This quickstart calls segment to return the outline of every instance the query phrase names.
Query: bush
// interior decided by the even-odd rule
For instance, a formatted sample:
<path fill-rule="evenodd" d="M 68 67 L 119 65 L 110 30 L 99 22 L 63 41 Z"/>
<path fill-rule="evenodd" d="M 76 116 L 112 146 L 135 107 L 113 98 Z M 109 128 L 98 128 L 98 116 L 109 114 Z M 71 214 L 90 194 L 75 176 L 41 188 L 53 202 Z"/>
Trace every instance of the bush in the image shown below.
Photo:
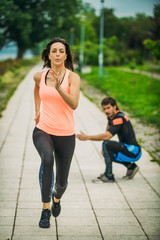
<path fill-rule="evenodd" d="M 77 45 L 75 46 L 74 46 L 71 48 L 73 60 L 74 63 L 78 63 L 79 61 L 80 47 L 81 46 Z"/>
<path fill-rule="evenodd" d="M 139 65 L 143 64 L 143 60 L 141 52 L 136 50 L 127 50 L 127 51 L 123 53 L 124 63 L 124 64 L 128 64 L 133 61 L 134 63 L 135 61 L 135 64 Z"/>
<path fill-rule="evenodd" d="M 11 59 L 3 61 L 0 62 L 0 117 L 2 116 L 2 112 L 5 108 L 7 104 L 8 101 L 14 92 L 18 85 L 25 76 L 31 67 L 37 63 L 39 61 L 40 57 L 35 57 L 31 59 L 17 60 L 15 60 Z"/>
<path fill-rule="evenodd" d="M 100 45 L 96 44 L 93 43 L 89 41 L 85 43 L 85 53 L 84 60 L 85 64 L 92 65 L 98 65 L 98 60 L 99 50 L 99 46 Z"/>
<path fill-rule="evenodd" d="M 121 62 L 120 54 L 116 51 L 107 47 L 105 47 L 104 50 L 104 65 L 109 66 L 116 66 L 120 64 Z"/>
<path fill-rule="evenodd" d="M 0 64 L 0 75 L 4 75 L 6 71 L 16 66 L 17 64 L 18 66 L 18 61 L 16 60 L 10 59 L 6 59 L 8 60 L 1 61 Z"/>
<path fill-rule="evenodd" d="M 137 67 L 135 60 L 133 59 L 129 64 L 129 68 L 133 70 Z"/>

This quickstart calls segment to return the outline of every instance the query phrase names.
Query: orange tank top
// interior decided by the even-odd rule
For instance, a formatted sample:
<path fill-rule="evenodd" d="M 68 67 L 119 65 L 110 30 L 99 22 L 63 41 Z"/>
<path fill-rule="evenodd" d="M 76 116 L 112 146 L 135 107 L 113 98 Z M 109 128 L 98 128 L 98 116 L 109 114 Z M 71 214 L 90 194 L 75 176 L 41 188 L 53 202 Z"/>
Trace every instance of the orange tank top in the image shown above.
<path fill-rule="evenodd" d="M 36 127 L 44 131 L 49 134 L 57 136 L 67 136 L 75 134 L 75 125 L 74 121 L 73 110 L 63 99 L 56 89 L 47 85 L 45 81 L 46 74 L 50 70 L 46 69 L 42 74 L 40 85 L 39 93 L 41 101 L 42 101 L 42 108 L 40 116 L 40 120 Z M 62 83 L 61 86 L 67 93 L 70 93 L 70 90 L 68 80 L 69 75 L 70 71 L 71 70 L 67 69 Z"/>

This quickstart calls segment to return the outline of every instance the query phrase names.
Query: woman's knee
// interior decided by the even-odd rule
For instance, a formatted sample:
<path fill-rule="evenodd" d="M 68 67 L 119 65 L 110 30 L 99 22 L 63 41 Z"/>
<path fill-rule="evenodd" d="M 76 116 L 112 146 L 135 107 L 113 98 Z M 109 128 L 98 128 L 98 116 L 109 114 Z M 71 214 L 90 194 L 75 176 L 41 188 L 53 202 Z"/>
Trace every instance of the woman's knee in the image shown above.
<path fill-rule="evenodd" d="M 42 152 L 41 154 L 41 158 L 43 162 L 45 167 L 52 167 L 53 165 L 53 152 L 49 151 L 50 152 Z"/>
<path fill-rule="evenodd" d="M 55 192 L 54 196 L 58 199 L 60 199 L 65 191 L 67 187 L 68 183 L 65 184 L 67 185 L 61 186 L 60 185 L 56 183 L 55 186 Z"/>

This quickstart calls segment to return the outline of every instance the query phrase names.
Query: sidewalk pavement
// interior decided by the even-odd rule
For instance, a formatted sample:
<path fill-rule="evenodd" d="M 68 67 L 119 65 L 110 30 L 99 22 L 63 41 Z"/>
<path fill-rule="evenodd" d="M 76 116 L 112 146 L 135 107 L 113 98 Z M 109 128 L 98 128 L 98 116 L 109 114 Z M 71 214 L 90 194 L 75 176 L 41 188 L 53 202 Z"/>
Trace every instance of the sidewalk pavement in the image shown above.
<path fill-rule="evenodd" d="M 122 165 L 114 164 L 115 183 L 102 183 L 98 184 L 92 183 L 92 179 L 96 177 L 104 171 L 104 163 L 101 154 L 101 142 L 94 142 L 90 141 L 82 142 L 76 139 L 76 147 L 70 172 L 68 189 L 66 191 L 62 199 L 62 211 L 60 215 L 57 219 L 52 218 L 50 229 L 39 229 L 38 224 L 41 212 L 41 199 L 38 178 L 40 159 L 32 143 L 32 133 L 34 126 L 33 75 L 36 71 L 40 71 L 40 67 L 37 66 L 32 69 L 24 80 L 19 86 L 13 97 L 11 99 L 0 121 L 0 228 L 0 240 L 148 240 L 160 240 L 160 170 L 159 166 L 155 163 L 150 162 L 150 157 L 147 152 L 143 150 L 143 154 L 141 160 L 137 163 L 140 167 L 140 172 L 131 180 L 125 180 L 121 177 L 126 174 L 126 169 Z M 87 133 L 95 133 L 104 132 L 106 125 L 106 118 L 102 112 L 92 103 L 81 94 L 79 108 L 75 111 L 76 131 L 82 130 Z"/>

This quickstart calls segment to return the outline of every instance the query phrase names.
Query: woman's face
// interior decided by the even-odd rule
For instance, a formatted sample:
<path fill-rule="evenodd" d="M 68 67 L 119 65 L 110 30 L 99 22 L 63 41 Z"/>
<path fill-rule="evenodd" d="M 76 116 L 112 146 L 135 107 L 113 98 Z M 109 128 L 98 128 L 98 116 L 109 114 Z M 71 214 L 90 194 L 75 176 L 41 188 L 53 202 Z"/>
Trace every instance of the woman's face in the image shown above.
<path fill-rule="evenodd" d="M 51 66 L 55 65 L 56 66 L 63 65 L 65 60 L 66 60 L 67 56 L 66 52 L 65 45 L 60 42 L 55 42 L 57 43 L 53 43 L 50 48 L 50 52 L 48 56 L 51 62 Z"/>

